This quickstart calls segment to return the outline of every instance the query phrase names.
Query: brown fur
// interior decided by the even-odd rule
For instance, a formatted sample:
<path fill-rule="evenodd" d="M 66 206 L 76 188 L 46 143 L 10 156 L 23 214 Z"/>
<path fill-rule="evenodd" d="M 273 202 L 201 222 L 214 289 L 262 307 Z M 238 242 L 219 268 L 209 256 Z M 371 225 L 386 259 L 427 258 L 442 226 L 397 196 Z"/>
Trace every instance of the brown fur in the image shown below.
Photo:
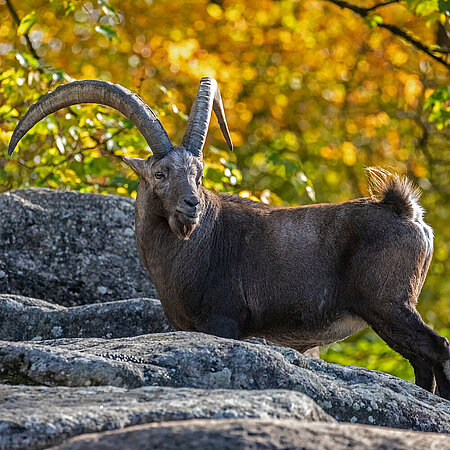
<path fill-rule="evenodd" d="M 422 210 L 419 205 L 420 194 L 420 190 L 416 187 L 405 177 L 401 177 L 396 174 L 392 174 L 386 170 L 376 167 L 371 167 L 367 169 L 369 177 L 369 186 L 371 195 L 375 198 L 379 198 L 381 203 L 392 208 L 399 214 L 414 218 L 419 212 L 422 217 Z"/>
<path fill-rule="evenodd" d="M 418 203 L 419 193 L 407 179 L 376 168 L 368 169 L 372 187 L 372 197 L 341 203 L 292 208 L 279 208 L 228 195 L 215 195 L 201 186 L 203 168 L 201 159 L 211 113 L 213 109 L 230 150 L 232 145 L 217 84 L 212 78 L 203 78 L 189 118 L 182 146 L 173 146 L 161 124 L 151 110 L 139 97 L 120 86 L 94 80 L 87 80 L 70 83 L 45 96 L 22 117 L 12 136 L 9 148 L 10 156 L 23 135 L 43 117 L 64 107 L 84 101 L 109 105 L 123 112 L 140 129 L 155 154 L 148 159 L 124 158 L 141 177 L 136 203 L 136 240 L 141 257 L 158 291 L 167 318 L 177 329 L 198 331 L 236 339 L 252 336 L 263 336 L 302 351 L 342 339 L 368 324 L 394 349 L 410 360 L 414 368 L 417 384 L 431 391 L 437 386 L 440 396 L 450 399 L 450 355 L 448 341 L 425 325 L 415 307 L 430 263 L 433 249 L 433 232 L 423 220 L 423 210 Z"/>
<path fill-rule="evenodd" d="M 431 259 L 433 238 L 431 228 L 423 222 L 422 211 L 418 203 L 418 193 L 407 180 L 378 169 L 369 169 L 374 196 L 337 204 L 323 204 L 291 208 L 275 207 L 228 195 L 216 195 L 200 185 L 202 172 L 200 159 L 191 156 L 182 147 L 178 147 L 162 160 L 148 159 L 138 171 L 142 177 L 136 203 L 136 237 L 139 251 L 160 296 L 164 310 L 170 322 L 178 329 L 197 331 L 238 339 L 254 336 L 261 336 L 304 351 L 317 345 L 325 345 L 348 336 L 368 324 L 392 347 L 410 360 L 415 370 L 417 384 L 433 391 L 435 375 L 441 396 L 450 398 L 450 383 L 446 373 L 450 357 L 447 341 L 424 324 L 415 307 Z M 189 224 L 188 233 L 182 230 L 185 218 L 177 213 L 177 205 L 182 204 L 186 195 L 199 198 L 198 218 Z M 159 169 L 169 173 L 163 190 L 154 176 Z"/>

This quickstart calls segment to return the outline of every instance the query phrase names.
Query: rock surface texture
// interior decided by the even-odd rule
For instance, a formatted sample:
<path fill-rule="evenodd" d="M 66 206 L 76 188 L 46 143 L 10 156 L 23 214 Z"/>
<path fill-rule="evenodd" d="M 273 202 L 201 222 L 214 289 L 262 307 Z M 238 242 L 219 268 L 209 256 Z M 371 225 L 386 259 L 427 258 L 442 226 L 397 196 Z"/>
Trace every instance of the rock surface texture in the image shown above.
<path fill-rule="evenodd" d="M 335 422 L 318 405 L 302 393 L 279 390 L 267 390 L 254 392 L 243 390 L 217 390 L 179 389 L 156 387 L 146 387 L 130 390 L 111 387 L 95 387 L 77 388 L 59 387 L 55 388 L 43 387 L 24 387 L 0 385 L 0 448 L 43 448 L 57 444 L 72 436 L 121 428 L 144 423 L 194 419 L 270 418 L 291 419 L 326 422 Z"/>
<path fill-rule="evenodd" d="M 159 300 L 144 298 L 116 301 L 68 308 L 40 300 L 14 295 L 0 294 L 0 340 L 19 341 L 77 337 L 93 337 L 112 338 L 132 336 L 160 332 L 173 331 L 172 327 L 167 323 Z"/>
<path fill-rule="evenodd" d="M 249 390 L 286 389 L 304 393 L 326 412 L 339 421 L 424 431 L 450 433 L 450 402 L 441 399 L 410 383 L 380 372 L 364 369 L 331 364 L 305 356 L 291 349 L 237 341 L 196 333 L 173 332 L 116 339 L 60 339 L 35 342 L 0 342 L 0 377 L 11 382 L 39 385 L 79 387 L 97 385 L 130 388 L 150 386 L 185 387 L 203 389 L 244 389 Z"/>
<path fill-rule="evenodd" d="M 139 258 L 134 239 L 134 200 L 121 197 L 57 191 L 46 189 L 27 189 L 0 194 L 0 293 L 15 294 L 42 299 L 66 306 L 70 306 L 142 297 L 156 297 L 156 292 Z"/>
<path fill-rule="evenodd" d="M 450 403 L 410 383 L 386 374 L 361 368 L 334 365 L 258 339 L 235 341 L 197 333 L 174 332 L 166 321 L 159 300 L 152 298 L 154 289 L 139 261 L 133 238 L 133 201 L 122 198 L 45 190 L 25 190 L 0 195 L 0 206 L 5 213 L 0 219 L 0 449 L 40 449 L 52 447 L 64 449 L 207 448 L 223 449 L 274 448 L 338 449 L 343 448 L 413 448 L 450 449 Z"/>
<path fill-rule="evenodd" d="M 196 450 L 201 449 L 293 449 L 297 448 L 306 449 L 336 450 L 352 448 L 363 449 L 421 449 L 450 450 L 450 442 L 446 436 L 423 433 L 402 432 L 386 429 L 376 429 L 375 427 L 322 423 L 301 422 L 296 420 L 265 420 L 243 419 L 241 420 L 196 420 L 139 426 L 124 430 L 93 434 L 76 438 L 56 448 L 62 450 L 78 450 L 91 449 L 95 450 L 176 449 Z"/>

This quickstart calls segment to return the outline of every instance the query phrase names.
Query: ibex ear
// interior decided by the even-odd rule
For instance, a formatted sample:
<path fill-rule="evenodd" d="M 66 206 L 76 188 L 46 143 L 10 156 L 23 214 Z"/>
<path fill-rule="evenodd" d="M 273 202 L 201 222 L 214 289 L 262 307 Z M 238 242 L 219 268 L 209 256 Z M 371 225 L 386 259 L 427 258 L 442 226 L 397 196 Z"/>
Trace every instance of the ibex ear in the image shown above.
<path fill-rule="evenodd" d="M 124 162 L 131 166 L 131 167 L 138 175 L 142 176 L 145 174 L 146 166 L 147 159 L 135 158 L 131 158 L 124 156 L 123 158 Z"/>

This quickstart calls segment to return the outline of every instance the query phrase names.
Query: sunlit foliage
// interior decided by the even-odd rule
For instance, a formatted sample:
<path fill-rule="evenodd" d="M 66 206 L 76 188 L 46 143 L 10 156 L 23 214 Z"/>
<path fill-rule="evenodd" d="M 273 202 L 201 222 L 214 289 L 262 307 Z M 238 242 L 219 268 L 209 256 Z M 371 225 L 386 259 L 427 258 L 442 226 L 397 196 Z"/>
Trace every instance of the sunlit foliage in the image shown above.
<path fill-rule="evenodd" d="M 122 155 L 146 157 L 150 151 L 145 141 L 128 120 L 104 106 L 75 106 L 45 119 L 29 132 L 12 158 L 7 158 L 7 145 L 17 120 L 38 97 L 57 85 L 75 79 L 95 78 L 120 83 L 141 95 L 158 114 L 174 143 L 180 143 L 189 110 L 201 76 L 214 76 L 219 82 L 236 151 L 228 153 L 214 119 L 205 153 L 205 186 L 217 192 L 227 191 L 268 203 L 290 205 L 342 201 L 368 194 L 364 167 L 377 164 L 408 175 L 422 188 L 427 221 L 436 229 L 436 252 L 419 306 L 426 322 L 440 330 L 448 327 L 450 312 L 450 203 L 449 89 L 447 67 L 381 25 L 393 24 L 432 50 L 449 44 L 437 41 L 438 32 L 448 28 L 448 0 L 396 1 L 374 9 L 364 17 L 327 0 L 273 1 L 230 0 L 209 2 L 201 0 L 119 2 L 112 0 L 85 1 L 10 0 L 19 17 L 15 20 L 5 0 L 0 0 L 0 191 L 34 186 L 136 196 L 137 178 L 121 160 Z M 367 331 L 357 340 L 334 345 L 323 357 L 337 362 L 377 368 L 411 379 L 411 368 Z M 359 8 L 372 8 L 377 2 L 353 0 Z M 446 53 L 434 53 L 447 62 Z"/>

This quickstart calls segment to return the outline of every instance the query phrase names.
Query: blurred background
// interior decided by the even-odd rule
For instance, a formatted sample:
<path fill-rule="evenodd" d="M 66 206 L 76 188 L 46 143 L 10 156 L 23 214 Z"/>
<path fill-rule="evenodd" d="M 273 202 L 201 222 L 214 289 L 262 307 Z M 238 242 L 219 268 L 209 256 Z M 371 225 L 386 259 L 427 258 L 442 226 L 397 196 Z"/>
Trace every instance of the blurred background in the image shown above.
<path fill-rule="evenodd" d="M 219 84 L 236 152 L 229 153 L 213 118 L 205 153 L 205 186 L 216 192 L 230 192 L 266 203 L 288 205 L 344 201 L 368 194 L 364 168 L 376 164 L 409 176 L 423 190 L 422 205 L 427 209 L 426 220 L 435 229 L 435 254 L 418 308 L 426 323 L 450 339 L 450 145 L 448 124 L 450 120 L 449 60 L 449 0 L 364 1 L 354 0 L 244 0 L 110 1 L 0 0 L 0 192 L 34 186 L 136 197 L 137 178 L 121 159 L 123 155 L 145 157 L 152 153 L 142 137 L 126 118 L 108 108 L 90 105 L 71 107 L 43 120 L 26 135 L 13 157 L 7 158 L 7 146 L 18 118 L 44 93 L 67 81 L 93 78 L 112 81 L 137 92 L 157 113 L 175 145 L 180 143 L 201 76 L 214 76 Z M 356 336 L 322 349 L 321 356 L 328 361 L 383 370 L 409 380 L 414 378 L 409 363 L 387 347 L 374 333 L 367 329 Z"/>

